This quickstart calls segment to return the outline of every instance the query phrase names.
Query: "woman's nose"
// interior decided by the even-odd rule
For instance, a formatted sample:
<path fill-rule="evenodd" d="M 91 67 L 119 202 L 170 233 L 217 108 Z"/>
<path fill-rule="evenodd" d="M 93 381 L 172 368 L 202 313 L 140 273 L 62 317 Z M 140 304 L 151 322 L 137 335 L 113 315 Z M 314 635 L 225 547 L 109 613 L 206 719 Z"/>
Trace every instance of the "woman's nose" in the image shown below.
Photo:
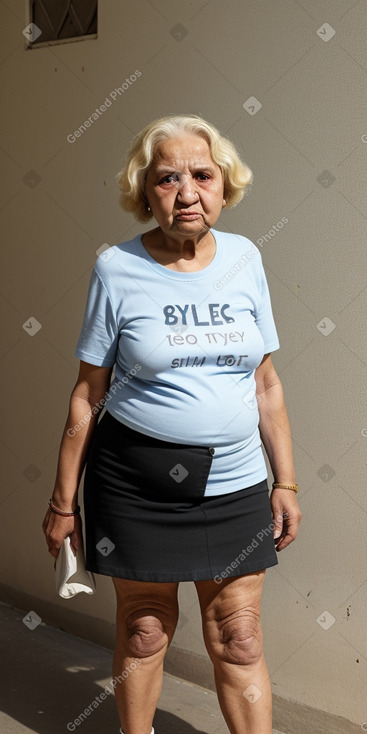
<path fill-rule="evenodd" d="M 177 195 L 180 202 L 191 202 L 198 199 L 197 193 L 197 189 L 195 180 L 189 175 L 185 174 L 181 174 L 177 185 L 178 189 Z"/>

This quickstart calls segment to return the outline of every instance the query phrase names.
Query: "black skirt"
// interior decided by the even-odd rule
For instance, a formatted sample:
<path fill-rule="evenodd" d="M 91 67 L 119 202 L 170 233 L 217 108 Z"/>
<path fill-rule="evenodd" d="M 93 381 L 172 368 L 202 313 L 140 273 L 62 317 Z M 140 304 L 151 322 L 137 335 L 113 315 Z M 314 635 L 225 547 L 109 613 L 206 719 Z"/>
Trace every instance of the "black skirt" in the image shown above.
<path fill-rule="evenodd" d="M 86 565 L 88 570 L 100 574 L 139 581 L 164 582 L 195 581 L 213 579 L 220 583 L 223 579 L 259 571 L 278 563 L 273 538 L 273 527 L 267 480 L 242 490 L 204 498 L 207 479 L 215 451 L 211 447 L 191 446 L 162 441 L 130 429 L 112 416 L 106 411 L 96 428 L 88 453 L 84 485 L 84 499 L 86 534 Z"/>

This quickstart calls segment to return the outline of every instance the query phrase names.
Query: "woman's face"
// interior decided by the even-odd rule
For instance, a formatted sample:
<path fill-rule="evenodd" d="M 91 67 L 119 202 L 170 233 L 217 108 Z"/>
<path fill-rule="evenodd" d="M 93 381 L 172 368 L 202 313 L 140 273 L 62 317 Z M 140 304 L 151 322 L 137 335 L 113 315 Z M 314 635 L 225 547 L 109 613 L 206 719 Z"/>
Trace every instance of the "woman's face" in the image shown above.
<path fill-rule="evenodd" d="M 223 179 L 220 167 L 212 160 L 208 143 L 202 137 L 184 135 L 163 141 L 157 149 L 156 154 L 147 174 L 145 191 L 152 213 L 163 232 L 176 239 L 195 237 L 209 230 L 217 222 L 223 206 Z"/>

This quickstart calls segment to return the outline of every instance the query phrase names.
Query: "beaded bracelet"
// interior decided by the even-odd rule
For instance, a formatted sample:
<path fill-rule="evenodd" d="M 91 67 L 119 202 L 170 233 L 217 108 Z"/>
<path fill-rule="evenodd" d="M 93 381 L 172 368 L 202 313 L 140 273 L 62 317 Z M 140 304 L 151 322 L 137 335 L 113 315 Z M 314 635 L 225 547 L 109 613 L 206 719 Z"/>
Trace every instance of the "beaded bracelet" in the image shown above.
<path fill-rule="evenodd" d="M 78 505 L 75 510 L 76 511 L 69 512 L 65 512 L 56 507 L 53 502 L 52 498 L 51 498 L 48 503 L 50 508 L 53 513 L 59 515 L 63 517 L 70 517 L 75 516 L 80 514 L 80 506 Z"/>
<path fill-rule="evenodd" d="M 298 484 L 292 484 L 275 483 L 275 481 L 272 485 L 273 490 L 274 489 L 278 488 L 292 490 L 296 493 L 299 491 L 299 488 Z"/>

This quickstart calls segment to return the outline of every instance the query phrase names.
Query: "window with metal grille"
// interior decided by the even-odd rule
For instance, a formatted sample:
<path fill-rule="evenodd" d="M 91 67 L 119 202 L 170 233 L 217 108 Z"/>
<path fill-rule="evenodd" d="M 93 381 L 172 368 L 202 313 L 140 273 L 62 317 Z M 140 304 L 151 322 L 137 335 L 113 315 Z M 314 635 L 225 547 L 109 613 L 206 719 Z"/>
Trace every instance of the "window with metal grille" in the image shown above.
<path fill-rule="evenodd" d="M 29 23 L 23 32 L 26 39 L 28 48 L 33 48 L 93 38 L 97 38 L 97 32 L 98 0 L 29 0 L 28 13 Z"/>

